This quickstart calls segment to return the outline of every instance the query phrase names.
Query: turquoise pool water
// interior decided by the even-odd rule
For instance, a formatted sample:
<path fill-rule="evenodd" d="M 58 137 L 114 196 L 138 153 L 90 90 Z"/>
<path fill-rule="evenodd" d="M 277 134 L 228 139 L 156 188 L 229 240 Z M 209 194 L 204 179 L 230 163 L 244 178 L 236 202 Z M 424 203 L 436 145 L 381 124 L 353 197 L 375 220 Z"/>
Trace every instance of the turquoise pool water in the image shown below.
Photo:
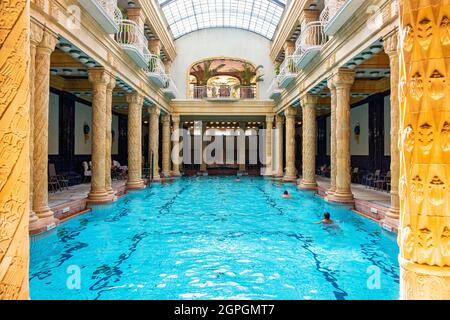
<path fill-rule="evenodd" d="M 30 285 L 31 299 L 277 299 L 397 299 L 399 295 L 399 271 L 397 259 L 398 251 L 394 235 L 383 231 L 376 223 L 355 214 L 343 207 L 328 204 L 311 193 L 298 191 L 294 185 L 283 185 L 260 178 L 244 178 L 238 184 L 233 178 L 200 177 L 181 179 L 166 185 L 155 184 L 142 191 L 130 193 L 111 205 L 96 208 L 92 212 L 73 219 L 44 235 L 31 240 Z M 337 226 L 331 227 L 312 224 L 321 219 L 323 211 L 329 211 Z M 293 193 L 293 199 L 282 199 L 281 195 L 286 189 Z"/>

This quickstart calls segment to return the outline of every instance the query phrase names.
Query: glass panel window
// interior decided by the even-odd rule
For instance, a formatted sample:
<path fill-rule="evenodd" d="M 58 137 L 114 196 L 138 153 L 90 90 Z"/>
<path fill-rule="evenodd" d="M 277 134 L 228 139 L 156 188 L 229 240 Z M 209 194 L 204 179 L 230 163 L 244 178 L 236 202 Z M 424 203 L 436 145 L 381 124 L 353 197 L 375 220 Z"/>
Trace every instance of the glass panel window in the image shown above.
<path fill-rule="evenodd" d="M 271 40 L 280 21 L 286 4 L 286 0 L 158 0 L 161 6 L 174 37 L 176 39 L 190 32 L 202 29 L 214 27 L 228 27 L 245 29 L 259 34 Z"/>

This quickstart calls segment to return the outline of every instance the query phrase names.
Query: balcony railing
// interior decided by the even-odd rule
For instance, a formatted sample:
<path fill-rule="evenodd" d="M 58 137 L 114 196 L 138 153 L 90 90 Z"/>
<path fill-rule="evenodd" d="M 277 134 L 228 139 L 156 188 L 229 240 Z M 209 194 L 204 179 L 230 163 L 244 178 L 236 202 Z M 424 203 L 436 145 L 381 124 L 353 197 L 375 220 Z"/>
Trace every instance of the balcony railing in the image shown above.
<path fill-rule="evenodd" d="M 194 86 L 193 91 L 193 99 L 202 99 L 222 101 L 232 101 L 246 99 L 256 99 L 256 86 L 251 86 L 211 85 L 206 86 Z"/>
<path fill-rule="evenodd" d="M 178 95 L 178 91 L 173 81 L 169 76 L 168 78 L 168 84 L 167 88 L 163 88 L 163 91 L 166 96 L 171 99 L 175 99 Z"/>
<path fill-rule="evenodd" d="M 297 76 L 298 70 L 295 64 L 294 57 L 292 56 L 287 56 L 284 61 L 281 65 L 280 67 L 280 71 L 278 76 L 278 80 L 280 88 L 287 88 L 292 81 L 295 80 L 296 76 Z"/>
<path fill-rule="evenodd" d="M 305 68 L 311 61 L 320 51 L 323 46 L 327 41 L 328 38 L 324 32 L 324 28 L 321 21 L 315 21 L 313 22 L 307 23 L 296 43 L 296 50 L 294 54 L 294 58 L 296 66 L 301 69 Z"/>
<path fill-rule="evenodd" d="M 117 5 L 118 0 L 79 0 L 81 5 L 100 25 L 108 34 L 116 34 L 119 30 L 120 22 L 122 19 L 122 14 L 120 10 Z"/>
<path fill-rule="evenodd" d="M 162 88 L 167 88 L 169 85 L 169 78 L 165 72 L 165 67 L 158 55 L 153 54 L 149 54 L 149 61 L 147 69 L 146 67 L 146 72 L 149 78 L 157 87 Z"/>
<path fill-rule="evenodd" d="M 115 36 L 116 41 L 118 42 L 127 53 L 136 63 L 136 64 L 142 68 L 147 68 L 149 64 L 151 54 L 148 49 L 148 41 L 145 36 L 143 32 L 139 27 L 137 23 L 131 20 L 126 20 L 122 19 L 120 22 L 120 26 L 119 31 Z"/>
<path fill-rule="evenodd" d="M 276 78 L 274 78 L 270 86 L 268 91 L 270 100 L 271 99 L 276 99 L 280 97 L 282 93 L 283 89 L 279 87 L 279 80 L 277 76 Z"/>
<path fill-rule="evenodd" d="M 364 0 L 325 0 L 325 6 L 320 16 L 320 20 L 324 27 L 324 31 L 326 35 L 333 36 L 339 30 L 364 3 Z"/>

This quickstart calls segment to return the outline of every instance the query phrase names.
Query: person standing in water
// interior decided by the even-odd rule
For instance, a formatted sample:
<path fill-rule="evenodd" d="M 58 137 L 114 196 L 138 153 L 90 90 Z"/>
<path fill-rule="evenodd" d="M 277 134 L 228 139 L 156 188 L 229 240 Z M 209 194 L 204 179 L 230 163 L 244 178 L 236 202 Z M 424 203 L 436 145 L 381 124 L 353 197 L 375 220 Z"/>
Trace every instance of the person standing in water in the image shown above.
<path fill-rule="evenodd" d="M 315 223 L 316 224 L 322 224 L 329 225 L 334 223 L 333 219 L 332 221 L 331 218 L 330 214 L 329 212 L 325 212 L 323 218 L 324 219 L 320 221 Z"/>

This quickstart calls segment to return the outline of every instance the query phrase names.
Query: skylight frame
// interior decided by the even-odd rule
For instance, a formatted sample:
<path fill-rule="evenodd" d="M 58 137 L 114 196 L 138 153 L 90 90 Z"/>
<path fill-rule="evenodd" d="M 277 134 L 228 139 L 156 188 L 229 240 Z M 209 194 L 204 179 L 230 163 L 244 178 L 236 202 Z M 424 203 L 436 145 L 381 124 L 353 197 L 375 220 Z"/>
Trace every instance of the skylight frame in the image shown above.
<path fill-rule="evenodd" d="M 160 4 L 174 38 L 177 39 L 189 33 L 199 30 L 211 28 L 233 28 L 247 30 L 258 34 L 272 41 L 272 39 L 284 12 L 285 4 L 278 0 L 158 0 Z"/>

